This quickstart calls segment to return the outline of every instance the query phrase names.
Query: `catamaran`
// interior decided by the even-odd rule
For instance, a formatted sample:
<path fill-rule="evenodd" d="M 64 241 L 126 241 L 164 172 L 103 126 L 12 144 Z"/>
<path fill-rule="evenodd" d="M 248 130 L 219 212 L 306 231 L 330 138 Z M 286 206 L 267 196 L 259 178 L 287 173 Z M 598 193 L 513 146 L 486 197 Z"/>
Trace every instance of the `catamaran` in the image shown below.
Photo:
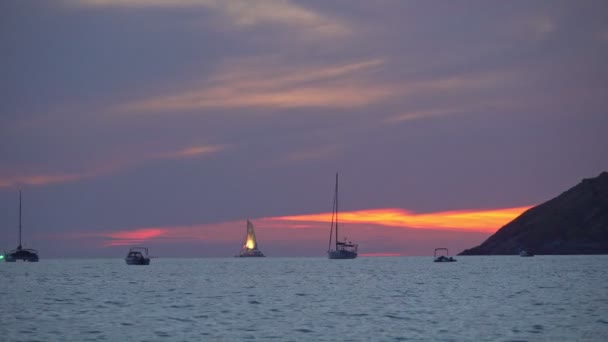
<path fill-rule="evenodd" d="M 338 173 L 336 173 L 335 188 L 334 200 L 332 214 L 332 220 L 331 224 L 328 251 L 328 259 L 355 259 L 358 254 L 358 245 L 353 243 L 345 238 L 343 242 L 338 241 Z M 333 250 L 331 249 L 332 245 L 332 239 L 334 228 L 335 225 L 335 249 Z"/>
<path fill-rule="evenodd" d="M 28 249 L 22 248 L 22 230 L 21 217 L 22 209 L 21 190 L 19 193 L 19 243 L 18 247 L 14 250 L 10 251 L 9 253 L 5 253 L 4 262 L 15 262 L 18 260 L 29 262 L 39 262 L 38 251 L 33 249 Z"/>
<path fill-rule="evenodd" d="M 242 247 L 238 257 L 266 257 L 258 248 L 258 244 L 255 236 L 254 227 L 252 223 L 247 219 L 247 230 L 245 240 Z"/>

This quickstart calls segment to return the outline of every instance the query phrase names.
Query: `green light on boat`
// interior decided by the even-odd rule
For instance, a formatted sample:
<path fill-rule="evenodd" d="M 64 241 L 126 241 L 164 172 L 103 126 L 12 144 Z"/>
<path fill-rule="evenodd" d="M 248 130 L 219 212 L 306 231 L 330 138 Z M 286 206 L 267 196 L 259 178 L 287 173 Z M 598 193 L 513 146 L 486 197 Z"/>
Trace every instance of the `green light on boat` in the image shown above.
<path fill-rule="evenodd" d="M 0 260 L 4 259 L 4 255 L 0 255 Z"/>

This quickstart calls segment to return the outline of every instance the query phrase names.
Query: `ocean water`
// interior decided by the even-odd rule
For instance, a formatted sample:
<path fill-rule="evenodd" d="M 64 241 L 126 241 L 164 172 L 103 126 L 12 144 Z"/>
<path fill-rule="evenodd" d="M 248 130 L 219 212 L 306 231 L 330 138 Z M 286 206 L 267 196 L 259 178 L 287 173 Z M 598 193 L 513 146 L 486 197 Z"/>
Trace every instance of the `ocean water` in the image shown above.
<path fill-rule="evenodd" d="M 42 260 L 38 263 L 0 263 L 0 341 L 292 341 L 608 341 L 608 256 L 537 256 L 530 258 L 512 257 L 459 257 L 457 263 L 433 263 L 431 257 L 411 257 L 359 258 L 355 260 L 330 260 L 323 258 L 264 258 L 152 259 L 151 266 L 127 266 L 122 259 Z"/>

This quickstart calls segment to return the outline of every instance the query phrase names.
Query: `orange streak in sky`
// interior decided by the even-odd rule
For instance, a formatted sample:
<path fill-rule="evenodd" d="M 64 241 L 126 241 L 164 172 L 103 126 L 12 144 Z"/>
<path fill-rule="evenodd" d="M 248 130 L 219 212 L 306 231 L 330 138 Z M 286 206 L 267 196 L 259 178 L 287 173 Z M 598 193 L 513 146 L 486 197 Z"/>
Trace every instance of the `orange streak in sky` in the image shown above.
<path fill-rule="evenodd" d="M 167 229 L 151 228 L 145 228 L 141 229 L 126 231 L 122 231 L 110 233 L 104 235 L 112 239 L 121 240 L 145 240 L 154 238 L 158 237 L 167 233 L 168 231 Z"/>
<path fill-rule="evenodd" d="M 339 213 L 340 222 L 364 224 L 371 224 L 398 227 L 432 229 L 450 229 L 485 232 L 494 232 L 498 228 L 502 226 L 518 216 L 531 206 L 520 207 L 484 210 L 468 210 L 450 211 L 431 213 L 425 213 L 419 214 L 396 208 L 382 209 L 363 210 Z M 294 221 L 325 222 L 331 222 L 332 213 L 317 214 L 290 216 L 271 218 L 275 220 Z"/>

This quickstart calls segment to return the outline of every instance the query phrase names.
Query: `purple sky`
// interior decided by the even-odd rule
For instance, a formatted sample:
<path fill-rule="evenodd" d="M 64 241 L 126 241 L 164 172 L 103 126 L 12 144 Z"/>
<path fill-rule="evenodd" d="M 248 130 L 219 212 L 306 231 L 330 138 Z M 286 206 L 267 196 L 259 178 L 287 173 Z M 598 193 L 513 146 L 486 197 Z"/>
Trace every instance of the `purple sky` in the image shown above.
<path fill-rule="evenodd" d="M 219 225 L 215 235 L 195 241 L 140 240 L 154 247 L 153 254 L 170 256 L 231 256 L 239 248 L 247 219 L 331 212 L 334 172 L 340 172 L 342 210 L 398 208 L 418 213 L 509 208 L 535 205 L 608 168 L 608 66 L 608 3 L 604 1 L 338 1 L 86 0 L 31 1 L 7 0 L 0 4 L 0 250 L 17 247 L 18 189 L 23 189 L 25 244 L 40 250 L 41 257 L 82 256 L 122 256 L 126 247 L 107 247 L 97 234 L 161 227 Z M 379 227 L 365 233 L 355 224 L 349 232 L 367 253 L 430 254 L 439 242 L 456 251 L 479 243 L 491 233 L 435 229 L 407 229 L 394 236 L 394 228 Z M 294 241 L 290 227 L 282 231 L 257 224 L 259 243 L 272 255 L 324 255 L 326 239 L 315 233 L 307 240 Z"/>

